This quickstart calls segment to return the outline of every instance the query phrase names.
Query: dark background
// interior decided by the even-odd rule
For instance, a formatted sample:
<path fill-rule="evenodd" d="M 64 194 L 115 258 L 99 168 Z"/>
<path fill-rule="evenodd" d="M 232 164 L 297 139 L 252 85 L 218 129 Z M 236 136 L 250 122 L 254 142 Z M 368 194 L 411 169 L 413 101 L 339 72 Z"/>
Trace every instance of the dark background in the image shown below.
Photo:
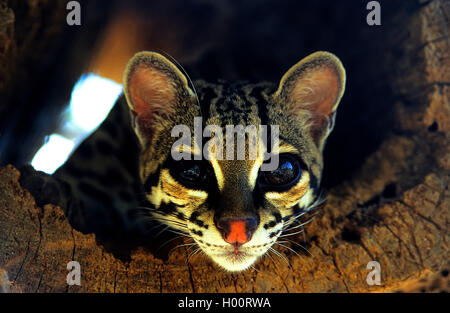
<path fill-rule="evenodd" d="M 376 149 L 388 132 L 395 131 L 392 121 L 392 107 L 397 97 L 387 78 L 395 69 L 392 59 L 401 58 L 393 48 L 387 49 L 384 44 L 388 35 L 396 31 L 395 20 L 405 12 L 411 14 L 422 5 L 413 2 L 399 0 L 381 1 L 381 26 L 368 26 L 366 21 L 368 1 L 285 1 L 262 0 L 254 1 L 211 1 L 203 0 L 181 1 L 80 1 L 82 9 L 82 26 L 70 26 L 66 24 L 66 1 L 36 1 L 0 1 L 14 11 L 14 20 L 3 24 L 0 34 L 5 30 L 10 42 L 4 40 L 0 45 L 0 61 L 8 57 L 7 68 L 0 71 L 0 165 L 11 164 L 19 166 L 30 161 L 43 142 L 45 136 L 55 131 L 62 122 L 61 113 L 68 103 L 71 89 L 81 74 L 91 71 L 120 82 L 120 75 L 128 58 L 139 50 L 152 50 L 168 54 L 181 63 L 192 79 L 215 80 L 219 78 L 230 80 L 270 81 L 277 83 L 286 70 L 305 56 L 317 50 L 326 50 L 334 53 L 342 60 L 347 72 L 347 87 L 338 111 L 335 129 L 329 139 L 325 154 L 325 186 L 331 187 L 350 176 L 368 155 Z"/>

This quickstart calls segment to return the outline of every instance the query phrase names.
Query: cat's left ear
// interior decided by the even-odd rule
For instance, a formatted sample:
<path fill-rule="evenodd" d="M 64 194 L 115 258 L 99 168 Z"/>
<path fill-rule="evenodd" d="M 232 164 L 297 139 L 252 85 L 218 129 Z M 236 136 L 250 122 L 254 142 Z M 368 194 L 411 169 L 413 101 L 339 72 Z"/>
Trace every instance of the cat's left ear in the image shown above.
<path fill-rule="evenodd" d="M 130 109 L 135 118 L 134 121 L 134 127 L 140 141 L 143 146 L 147 146 L 158 133 L 163 131 L 179 122 L 180 116 L 187 115 L 188 111 L 191 107 L 190 102 L 193 102 L 195 98 L 194 94 L 188 86 L 187 79 L 175 65 L 162 55 L 154 52 L 144 51 L 136 54 L 129 61 L 123 75 L 124 93 Z"/>
<path fill-rule="evenodd" d="M 335 113 L 341 98 L 344 92 L 346 77 L 344 67 L 338 58 L 332 53 L 319 51 L 308 56 L 293 66 L 281 79 L 278 90 L 275 92 L 274 96 L 282 105 L 286 113 L 301 120 L 307 119 L 306 127 L 319 149 L 322 149 L 326 138 L 334 127 Z"/>

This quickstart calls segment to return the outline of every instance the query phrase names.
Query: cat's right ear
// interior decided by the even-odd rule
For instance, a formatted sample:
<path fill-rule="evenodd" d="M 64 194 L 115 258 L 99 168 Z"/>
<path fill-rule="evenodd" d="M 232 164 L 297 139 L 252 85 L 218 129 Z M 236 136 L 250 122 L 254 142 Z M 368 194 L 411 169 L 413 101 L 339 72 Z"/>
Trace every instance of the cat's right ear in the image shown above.
<path fill-rule="evenodd" d="M 134 129 L 142 145 L 145 146 L 149 143 L 159 130 L 176 122 L 179 115 L 179 109 L 184 106 L 186 101 L 190 100 L 195 95 L 188 86 L 187 79 L 175 65 L 166 58 L 158 53 L 144 51 L 136 54 L 129 61 L 124 72 L 123 77 L 124 93 L 130 109 L 135 118 Z"/>
<path fill-rule="evenodd" d="M 306 57 L 289 69 L 287 73 L 281 79 L 278 89 L 273 96 L 283 105 L 283 113 L 302 121 L 317 146 L 322 150 L 325 140 L 333 128 L 337 108 L 344 92 L 346 79 L 345 70 L 341 62 L 334 54 L 323 51 L 318 51 Z"/>

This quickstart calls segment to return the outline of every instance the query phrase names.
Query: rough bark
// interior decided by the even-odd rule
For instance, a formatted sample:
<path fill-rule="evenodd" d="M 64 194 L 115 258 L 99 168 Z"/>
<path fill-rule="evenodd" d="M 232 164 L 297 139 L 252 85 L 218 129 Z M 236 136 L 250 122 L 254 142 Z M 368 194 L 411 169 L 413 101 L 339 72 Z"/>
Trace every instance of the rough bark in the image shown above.
<path fill-rule="evenodd" d="M 60 208 L 50 205 L 39 208 L 33 198 L 18 182 L 20 173 L 10 165 L 0 170 L 0 291 L 15 292 L 367 292 L 393 291 L 414 280 L 426 277 L 444 267 L 449 258 L 450 156 L 450 91 L 450 47 L 448 31 L 450 7 L 448 1 L 423 1 L 423 6 L 400 21 L 388 40 L 379 44 L 397 48 L 388 51 L 379 65 L 391 71 L 390 83 L 398 100 L 393 105 L 395 124 L 375 152 L 371 154 L 351 178 L 331 189 L 327 201 L 316 217 L 305 229 L 305 237 L 301 234 L 288 238 L 306 246 L 307 251 L 295 245 L 289 245 L 293 251 L 275 246 L 287 259 L 287 263 L 275 255 L 266 256 L 255 265 L 255 269 L 236 274 L 221 271 L 205 257 L 197 254 L 189 258 L 189 250 L 184 247 L 174 249 L 167 260 L 157 258 L 143 248 L 134 251 L 129 262 L 118 259 L 96 243 L 94 234 L 83 235 L 71 227 Z M 67 263 L 73 260 L 80 262 L 82 277 L 81 286 L 66 285 Z M 381 268 L 381 286 L 369 286 L 365 280 L 370 271 L 366 267 L 369 261 L 379 261 Z"/>
<path fill-rule="evenodd" d="M 306 229 L 309 254 L 293 245 L 295 252 L 279 249 L 287 258 L 289 264 L 275 256 L 263 258 L 252 270 L 237 274 L 224 273 L 202 256 L 188 258 L 188 250 L 183 248 L 175 249 L 166 261 L 157 258 L 142 248 L 133 252 L 129 262 L 120 261 L 96 243 L 94 235 L 83 235 L 71 227 L 60 208 L 48 204 L 42 209 L 37 207 L 32 196 L 18 184 L 19 172 L 9 165 L 0 171 L 1 182 L 0 209 L 0 239 L 2 243 L 0 254 L 0 283 L 7 292 L 357 292 L 393 290 L 409 280 L 426 276 L 437 271 L 445 265 L 448 258 L 449 222 L 448 210 L 450 202 L 449 179 L 433 172 L 425 177 L 424 182 L 410 189 L 397 200 L 374 209 L 366 216 L 367 206 L 355 211 L 352 197 L 331 196 L 322 213 Z M 81 286 L 68 286 L 66 282 L 67 270 L 65 265 L 73 259 L 81 264 L 82 279 Z M 370 286 L 365 282 L 369 271 L 365 266 L 372 260 L 379 261 L 382 271 L 381 286 Z M 302 244 L 302 237 L 292 238 Z"/>

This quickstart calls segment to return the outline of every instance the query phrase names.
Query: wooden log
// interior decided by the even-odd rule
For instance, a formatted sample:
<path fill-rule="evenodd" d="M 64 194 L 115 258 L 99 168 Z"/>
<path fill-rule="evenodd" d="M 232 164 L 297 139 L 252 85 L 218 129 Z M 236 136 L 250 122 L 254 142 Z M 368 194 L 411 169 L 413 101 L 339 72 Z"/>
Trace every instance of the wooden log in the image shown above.
<path fill-rule="evenodd" d="M 256 264 L 255 268 L 238 274 L 225 273 L 203 256 L 188 258 L 188 249 L 181 248 L 173 250 L 166 262 L 156 258 L 142 247 L 131 253 L 131 260 L 127 262 L 117 259 L 96 243 L 94 234 L 84 235 L 72 228 L 59 207 L 47 205 L 42 209 L 37 207 L 32 196 L 19 185 L 19 171 L 9 166 L 0 170 L 0 243 L 0 271 L 3 281 L 0 285 L 8 292 L 359 292 L 392 290 L 412 278 L 421 278 L 437 271 L 444 266 L 448 256 L 450 194 L 448 190 L 450 180 L 437 173 L 431 173 L 425 177 L 424 182 L 410 189 L 397 200 L 370 210 L 367 206 L 358 211 L 352 210 L 355 204 L 351 196 L 331 196 L 321 214 L 306 229 L 308 254 L 298 247 L 292 246 L 296 253 L 280 249 L 288 263 L 273 256 L 264 258 Z M 71 261 L 78 261 L 81 267 L 81 286 L 67 286 L 67 264 Z M 370 261 L 378 261 L 381 267 L 381 286 L 368 286 L 366 279 L 370 271 L 366 267 Z M 302 243 L 301 237 L 291 239 Z"/>

